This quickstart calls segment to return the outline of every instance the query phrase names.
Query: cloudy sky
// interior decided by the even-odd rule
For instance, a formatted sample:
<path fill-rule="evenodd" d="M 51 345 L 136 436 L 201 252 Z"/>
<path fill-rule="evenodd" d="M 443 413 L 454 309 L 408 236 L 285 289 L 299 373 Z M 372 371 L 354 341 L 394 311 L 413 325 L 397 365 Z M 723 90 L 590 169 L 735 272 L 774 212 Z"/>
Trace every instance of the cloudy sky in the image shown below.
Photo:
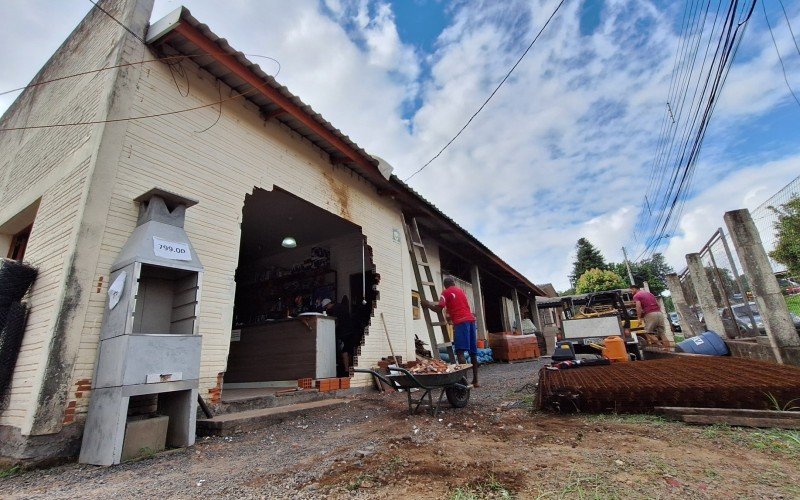
<path fill-rule="evenodd" d="M 676 52 L 681 48 L 681 29 L 686 2 L 635 0 L 569 0 L 494 99 L 441 157 L 411 180 L 410 184 L 532 280 L 566 289 L 576 240 L 583 235 L 598 246 L 609 260 L 620 261 L 623 244 L 636 256 L 647 234 L 635 234 L 660 134 Z M 244 0 L 225 2 L 184 0 L 191 13 L 242 52 L 275 57 L 282 65 L 278 79 L 365 149 L 388 160 L 404 180 L 432 157 L 462 126 L 512 66 L 555 7 L 558 1 L 320 0 Z M 684 266 L 683 254 L 697 250 L 720 224 L 725 210 L 756 206 L 800 173 L 800 108 L 788 91 L 760 4 L 748 25 L 702 149 L 691 192 L 675 230 L 660 247 L 676 270 Z M 91 7 L 87 0 L 0 0 L 0 91 L 25 84 Z M 795 46 L 777 0 L 764 3 L 792 86 L 800 96 L 800 50 Z M 800 35 L 800 0 L 783 0 L 796 35 Z M 153 22 L 181 4 L 179 0 L 156 0 Z M 252 59 L 270 73 L 276 68 L 268 59 Z M 0 96 L 0 110 L 5 110 L 15 95 Z"/>

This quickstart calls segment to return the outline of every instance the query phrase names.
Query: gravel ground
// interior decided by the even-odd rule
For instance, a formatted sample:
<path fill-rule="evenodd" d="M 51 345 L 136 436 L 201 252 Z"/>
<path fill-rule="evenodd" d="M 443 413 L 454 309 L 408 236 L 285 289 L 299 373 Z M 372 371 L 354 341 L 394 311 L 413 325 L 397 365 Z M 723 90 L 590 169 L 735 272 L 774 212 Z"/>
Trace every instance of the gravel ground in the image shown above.
<path fill-rule="evenodd" d="M 425 416 L 407 416 L 405 395 L 370 393 L 354 395 L 348 405 L 319 413 L 310 413 L 261 430 L 225 438 L 199 438 L 197 444 L 190 449 L 169 451 L 144 460 L 108 468 L 75 464 L 27 472 L 0 480 L 0 495 L 5 498 L 109 498 L 176 497 L 285 498 L 317 498 L 318 494 L 313 486 L 299 491 L 343 459 L 360 458 L 374 454 L 388 438 L 407 435 L 414 422 L 434 420 Z M 533 377 L 539 366 L 538 361 L 525 363 L 485 365 L 481 370 L 482 387 L 473 391 L 469 405 L 463 410 L 453 410 L 444 403 L 443 420 L 459 413 L 469 414 L 532 397 Z"/>
<path fill-rule="evenodd" d="M 372 392 L 353 396 L 347 406 L 300 416 L 261 430 L 225 438 L 205 438 L 189 449 L 166 452 L 141 461 L 108 468 L 70 464 L 44 470 L 28 471 L 0 479 L 0 497 L 5 498 L 278 498 L 557 498 L 714 498 L 725 497 L 772 498 L 800 498 L 800 434 L 720 428 L 691 427 L 646 416 L 564 416 L 531 412 L 535 378 L 540 363 L 499 364 L 482 367 L 482 387 L 473 391 L 469 406 L 459 410 L 447 407 L 436 419 L 428 415 L 407 416 L 404 394 Z"/>

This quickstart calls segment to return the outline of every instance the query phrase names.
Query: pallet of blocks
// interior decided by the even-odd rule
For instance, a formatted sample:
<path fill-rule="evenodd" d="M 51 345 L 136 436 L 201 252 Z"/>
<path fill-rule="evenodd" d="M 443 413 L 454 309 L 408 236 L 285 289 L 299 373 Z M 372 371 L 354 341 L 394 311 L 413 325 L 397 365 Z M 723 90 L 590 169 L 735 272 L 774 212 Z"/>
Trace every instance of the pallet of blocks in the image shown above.
<path fill-rule="evenodd" d="M 489 342 L 495 361 L 504 361 L 509 362 L 535 359 L 540 356 L 540 351 L 537 339 L 535 335 L 517 335 L 510 332 L 502 332 L 500 333 L 489 333 Z"/>

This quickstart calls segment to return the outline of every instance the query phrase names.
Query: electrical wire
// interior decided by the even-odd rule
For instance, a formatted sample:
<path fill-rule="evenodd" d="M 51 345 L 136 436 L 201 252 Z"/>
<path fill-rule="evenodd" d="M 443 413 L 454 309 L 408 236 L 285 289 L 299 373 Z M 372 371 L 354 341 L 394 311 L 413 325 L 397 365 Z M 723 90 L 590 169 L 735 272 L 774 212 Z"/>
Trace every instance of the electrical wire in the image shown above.
<path fill-rule="evenodd" d="M 659 171 L 658 182 L 658 186 L 662 185 L 667 171 L 669 159 L 676 144 L 675 140 L 679 130 L 688 91 L 695 68 L 697 57 L 705 28 L 705 24 L 710 5 L 710 0 L 709 0 L 706 6 L 702 19 L 699 23 L 700 29 L 699 36 L 696 30 L 694 35 L 690 32 L 687 38 L 695 37 L 698 40 L 694 47 L 691 59 L 686 51 L 686 62 L 682 65 L 688 67 L 684 73 L 685 77 L 679 88 L 676 86 L 675 94 L 671 99 L 678 104 L 676 111 L 677 116 L 671 136 L 668 142 L 668 148 L 663 150 L 661 156 L 656 158 L 656 167 Z M 704 66 L 711 40 L 713 37 L 713 30 L 716 26 L 719 10 L 717 10 L 712 28 L 712 35 L 710 35 L 703 63 L 701 66 L 701 71 Z M 685 125 L 681 136 L 686 135 L 686 129 Z M 658 196 L 654 196 L 654 203 L 658 203 Z M 696 96 L 697 87 L 695 87 L 695 94 Z M 693 105 L 693 103 L 690 107 L 690 112 Z M 660 190 L 656 190 L 657 195 Z"/>
<path fill-rule="evenodd" d="M 789 17 L 782 0 L 778 0 L 782 10 L 789 30 L 793 41 L 797 51 L 800 56 L 800 45 L 798 45 L 797 39 L 792 28 Z"/>
<path fill-rule="evenodd" d="M 669 187 L 662 198 L 664 202 L 661 209 L 652 234 L 646 242 L 645 248 L 635 260 L 639 260 L 652 250 L 657 249 L 662 239 L 671 235 L 676 228 L 690 191 L 690 187 L 695 174 L 697 160 L 708 129 L 708 125 L 718 102 L 719 95 L 726 82 L 749 20 L 755 8 L 755 0 L 748 7 L 746 2 L 741 3 L 741 11 L 737 14 L 738 0 L 734 0 L 730 3 L 722 31 L 700 95 L 704 97 L 706 103 L 701 116 L 699 103 L 691 121 L 687 120 L 688 132 L 680 156 L 676 161 L 676 168 L 671 178 Z M 709 40 L 714 37 L 712 31 Z M 694 135 L 693 141 L 688 139 Z"/>
<path fill-rule="evenodd" d="M 794 99 L 796 103 L 800 106 L 800 101 L 791 86 L 788 79 L 782 56 L 781 55 L 769 21 L 765 6 L 763 0 L 761 4 L 765 20 L 767 24 L 772 41 L 777 55 L 779 60 L 783 75 L 784 81 L 790 93 Z"/>
<path fill-rule="evenodd" d="M 689 140 L 690 124 L 695 123 L 700 109 L 700 103 L 696 98 L 698 88 L 700 81 L 696 84 L 693 98 L 689 107 L 689 113 L 694 115 L 694 118 L 687 119 L 680 135 L 681 139 L 678 139 L 678 135 L 679 125 L 683 118 L 683 109 L 685 105 L 687 93 L 694 69 L 694 67 L 685 80 L 684 86 L 682 91 L 683 95 L 678 113 L 678 124 L 675 129 L 669 142 L 670 146 L 666 154 L 661 157 L 661 173 L 662 177 L 659 180 L 659 186 L 656 192 L 656 196 L 653 196 L 654 202 L 659 204 L 656 211 L 659 218 L 663 216 L 665 210 L 668 202 L 670 193 L 674 192 L 674 188 L 678 171 L 675 167 L 669 181 L 669 188 L 663 189 L 664 176 L 669 160 L 676 145 L 682 143 L 686 144 Z M 719 3 L 715 14 L 715 18 L 706 48 L 705 54 L 701 66 L 701 73 L 703 72 L 710 48 L 710 44 L 714 37 L 714 33 L 721 3 Z M 704 28 L 698 38 L 698 43 L 692 60 L 696 62 L 697 52 Z M 698 109 L 692 111 L 696 104 Z M 716 52 L 719 53 L 719 43 Z M 656 228 L 657 226 L 660 221 L 656 221 Z M 650 218 L 645 222 L 649 224 Z M 708 15 L 706 11 L 704 18 Z M 710 65 L 709 70 L 714 66 Z M 645 224 L 645 229 L 649 225 Z"/>
<path fill-rule="evenodd" d="M 651 169 L 658 188 L 653 191 L 649 191 L 654 184 L 649 182 L 646 192 L 654 192 L 656 196 L 651 196 L 654 205 L 659 203 L 659 193 L 664 191 L 659 188 L 663 185 L 668 165 L 668 160 L 671 156 L 675 145 L 675 140 L 679 130 L 687 93 L 690 83 L 705 28 L 705 21 L 707 17 L 710 5 L 710 0 L 706 4 L 702 19 L 699 23 L 699 35 L 697 28 L 693 28 L 687 33 L 686 28 L 691 24 L 682 25 L 680 37 L 682 41 L 680 48 L 676 53 L 676 59 L 673 65 L 673 70 L 670 88 L 667 98 L 667 103 L 679 104 L 676 109 L 677 117 L 666 129 L 662 128 L 662 137 L 656 151 Z M 685 50 L 691 38 L 697 38 L 691 57 L 691 64 L 689 64 L 689 51 Z M 645 230 L 653 215 L 653 211 L 649 207 L 645 222 L 640 227 Z M 712 33 L 709 37 L 709 46 L 713 35 L 719 12 L 719 4 L 712 28 Z M 696 4 L 689 11 L 689 18 L 694 17 Z M 708 49 L 708 45 L 701 69 L 704 65 Z M 684 67 L 690 68 L 684 72 Z"/>
<path fill-rule="evenodd" d="M 146 44 L 145 40 L 139 35 L 132 30 L 120 21 L 114 16 L 110 13 L 101 7 L 93 0 L 88 0 L 96 8 L 105 14 L 113 20 L 123 28 L 129 33 L 144 44 Z"/>
<path fill-rule="evenodd" d="M 0 96 L 44 85 L 69 79 L 98 73 L 114 69 L 146 64 L 156 62 L 163 62 L 169 65 L 168 61 L 189 59 L 201 57 L 220 55 L 231 55 L 226 52 L 210 53 L 205 52 L 194 54 L 184 54 L 168 56 L 145 60 L 114 65 L 92 70 L 76 73 L 34 83 L 0 92 Z M 275 78 L 280 74 L 281 68 L 281 64 L 277 59 L 267 56 L 256 54 L 243 54 L 244 56 L 268 59 L 276 63 L 277 67 L 277 71 L 270 77 Z"/>
<path fill-rule="evenodd" d="M 51 124 L 16 127 L 0 128 L 0 132 L 56 128 L 71 126 L 92 125 L 96 124 L 113 123 L 146 119 L 166 116 L 184 113 L 213 106 L 248 95 L 259 89 L 259 87 L 254 87 L 244 92 L 239 93 L 224 99 L 206 104 L 179 110 L 138 116 L 103 120 L 93 120 L 81 122 L 76 122 L 60 124 Z"/>
<path fill-rule="evenodd" d="M 565 0 L 561 0 L 529 45 L 515 63 L 496 87 L 476 111 L 472 115 L 456 134 L 427 162 L 403 181 L 407 182 L 412 178 L 418 174 L 434 161 L 458 138 L 471 123 L 474 119 L 484 108 L 499 90 L 511 75 L 527 54 L 539 38 L 565 2 Z"/>
<path fill-rule="evenodd" d="M 685 191 L 684 187 L 691 178 L 688 169 L 684 169 L 684 173 L 681 179 L 681 183 L 678 189 L 678 196 L 670 196 L 669 194 L 665 195 L 664 199 L 667 200 L 672 198 L 672 203 L 670 207 L 670 211 L 674 213 L 676 206 L 680 211 L 680 207 L 678 204 L 682 205 L 685 201 L 685 195 L 681 196 L 680 197 L 680 193 Z M 732 20 L 735 12 L 735 4 L 731 4 L 731 6 L 729 9 L 729 13 L 727 17 Z M 670 189 L 667 190 L 667 194 L 668 193 L 674 192 L 675 176 L 673 176 Z M 684 151 L 681 158 L 681 163 L 686 156 L 686 149 L 688 146 L 688 142 L 686 142 L 684 148 L 682 148 Z M 661 235 L 663 235 L 664 231 L 667 226 L 667 222 L 665 221 L 661 227 Z M 729 41 L 725 41 L 726 47 L 729 47 Z M 718 69 L 718 74 L 720 69 L 725 65 L 723 63 Z M 696 113 L 693 121 L 696 121 L 698 115 Z M 691 148 L 696 151 L 696 141 L 694 146 Z M 705 85 L 704 87 L 703 94 L 705 94 Z M 660 219 L 656 224 L 661 223 Z M 712 88 L 712 96 L 714 92 L 715 92 Z M 701 124 L 701 129 L 705 126 Z M 730 32 L 727 37 L 730 38 Z M 668 217 L 673 214 L 667 214 Z M 708 113 L 708 109 L 707 107 L 706 113 Z M 693 150 L 692 155 L 695 155 Z M 660 241 L 660 237 L 659 239 L 656 241 Z M 708 82 L 708 76 L 707 79 Z M 698 110 L 699 113 L 699 107 Z"/>
<path fill-rule="evenodd" d="M 669 187 L 662 191 L 661 201 L 655 226 L 657 229 L 666 215 L 668 219 L 674 209 L 675 204 L 669 206 L 673 193 L 677 192 L 675 187 L 681 171 L 681 167 L 691 140 L 691 135 L 699 116 L 702 102 L 702 96 L 704 96 L 709 85 L 714 65 L 710 64 L 701 95 L 700 100 L 697 100 L 697 107 L 690 121 L 688 118 L 681 134 L 683 138 L 677 143 L 673 139 L 668 156 L 672 156 L 672 152 L 676 144 L 684 144 L 679 146 L 675 153 L 680 152 L 681 156 L 676 159 L 675 167 L 669 181 Z M 733 2 L 728 11 L 726 18 L 731 19 L 731 24 L 735 13 L 735 7 Z M 717 54 L 722 54 L 722 39 L 719 40 L 715 52 L 715 56 L 712 61 L 717 58 Z M 681 187 L 684 183 L 687 175 L 687 169 L 684 169 L 683 177 L 681 180 Z M 707 49 L 710 47 L 710 43 L 713 38 L 713 33 L 712 31 Z M 700 80 L 694 90 L 696 96 Z M 693 98 L 690 110 L 694 107 L 695 99 Z M 682 109 L 678 116 L 682 116 Z M 688 79 L 687 81 L 687 91 L 688 89 Z M 680 192 L 680 186 L 677 191 Z M 665 212 L 668 209 L 670 213 Z M 706 67 L 704 63 L 702 67 Z"/>
<path fill-rule="evenodd" d="M 219 98 L 219 108 L 217 117 L 214 122 L 207 127 L 201 130 L 194 132 L 197 133 L 204 133 L 212 128 L 218 123 L 221 118 L 222 114 L 222 94 L 221 83 L 217 79 L 217 86 Z"/>

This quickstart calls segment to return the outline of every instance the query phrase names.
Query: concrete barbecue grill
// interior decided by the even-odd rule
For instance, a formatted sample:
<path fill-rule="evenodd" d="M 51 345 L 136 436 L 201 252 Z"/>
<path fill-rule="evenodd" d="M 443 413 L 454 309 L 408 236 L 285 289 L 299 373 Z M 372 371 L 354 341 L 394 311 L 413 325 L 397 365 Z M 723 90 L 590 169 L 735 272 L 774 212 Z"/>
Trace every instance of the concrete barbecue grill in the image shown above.
<path fill-rule="evenodd" d="M 139 204 L 138 224 L 112 266 L 107 306 L 101 329 L 99 353 L 92 387 L 93 392 L 81 448 L 80 462 L 101 465 L 118 464 L 123 456 L 130 456 L 139 450 L 123 450 L 123 446 L 137 446 L 125 439 L 131 420 L 131 408 L 146 406 L 145 416 L 164 415 L 169 417 L 165 445 L 178 447 L 192 445 L 194 441 L 201 344 L 197 321 L 203 268 L 183 227 L 185 210 L 198 202 L 158 189 L 153 189 L 135 199 Z"/>

